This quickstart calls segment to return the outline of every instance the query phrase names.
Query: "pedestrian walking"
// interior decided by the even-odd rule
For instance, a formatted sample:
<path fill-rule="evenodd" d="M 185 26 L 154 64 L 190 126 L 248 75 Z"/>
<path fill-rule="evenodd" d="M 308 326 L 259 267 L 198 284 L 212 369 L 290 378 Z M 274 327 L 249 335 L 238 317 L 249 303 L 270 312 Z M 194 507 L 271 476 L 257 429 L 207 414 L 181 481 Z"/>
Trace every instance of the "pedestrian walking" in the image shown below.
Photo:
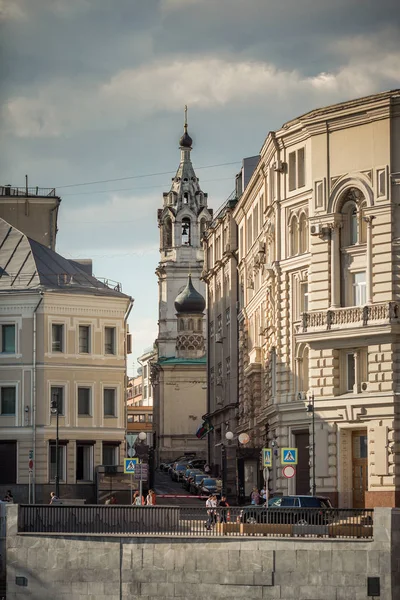
<path fill-rule="evenodd" d="M 261 490 L 260 493 L 263 503 L 266 503 L 268 500 L 268 491 L 265 485 Z"/>
<path fill-rule="evenodd" d="M 214 524 L 215 524 L 217 515 L 216 516 L 217 501 L 216 496 L 212 495 L 210 495 L 208 499 L 206 501 L 206 505 L 208 518 L 206 522 L 206 529 L 210 530 Z"/>
<path fill-rule="evenodd" d="M 253 505 L 259 505 L 260 503 L 260 494 L 257 487 L 254 487 L 250 497 L 252 506 Z"/>
<path fill-rule="evenodd" d="M 227 509 L 229 505 L 227 501 L 226 496 L 222 495 L 220 500 L 218 504 L 218 507 L 223 507 L 219 511 L 219 519 L 221 523 L 227 523 L 229 512 Z"/>
<path fill-rule="evenodd" d="M 145 503 L 143 495 L 142 498 L 139 493 L 139 491 L 135 491 L 133 497 L 132 505 L 139 506 L 143 506 Z"/>
<path fill-rule="evenodd" d="M 155 490 L 150 489 L 146 498 L 146 505 L 149 506 L 155 506 L 156 504 L 156 495 L 154 491 Z"/>

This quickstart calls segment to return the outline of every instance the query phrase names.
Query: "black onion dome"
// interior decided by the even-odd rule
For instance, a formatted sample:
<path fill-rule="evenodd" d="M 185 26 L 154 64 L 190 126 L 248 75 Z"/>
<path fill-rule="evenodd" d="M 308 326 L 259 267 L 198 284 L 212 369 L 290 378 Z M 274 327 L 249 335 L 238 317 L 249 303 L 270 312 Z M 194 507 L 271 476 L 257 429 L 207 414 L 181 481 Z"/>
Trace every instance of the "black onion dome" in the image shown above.
<path fill-rule="evenodd" d="M 180 147 L 189 148 L 193 147 L 192 146 L 193 141 L 189 134 L 187 132 L 187 127 L 185 124 L 185 129 L 184 133 L 181 137 L 179 141 Z"/>
<path fill-rule="evenodd" d="M 188 281 L 186 286 L 175 299 L 175 308 L 178 313 L 203 313 L 206 305 L 204 297 L 195 289 L 192 283 L 191 277 L 189 274 Z"/>

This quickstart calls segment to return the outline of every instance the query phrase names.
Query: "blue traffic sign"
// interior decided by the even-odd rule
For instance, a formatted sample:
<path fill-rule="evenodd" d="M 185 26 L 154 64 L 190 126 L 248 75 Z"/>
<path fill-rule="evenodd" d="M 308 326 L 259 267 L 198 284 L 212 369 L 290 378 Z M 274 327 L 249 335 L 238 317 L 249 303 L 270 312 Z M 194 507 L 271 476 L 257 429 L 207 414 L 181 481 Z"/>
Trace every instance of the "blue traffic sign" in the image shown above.
<path fill-rule="evenodd" d="M 129 473 L 134 474 L 135 472 L 135 465 L 139 462 L 137 458 L 125 458 L 124 461 L 124 474 Z"/>
<path fill-rule="evenodd" d="M 284 465 L 297 465 L 298 463 L 298 449 L 296 448 L 282 448 L 281 451 L 281 463 Z"/>
<path fill-rule="evenodd" d="M 262 449 L 263 461 L 263 466 L 264 468 L 268 468 L 272 466 L 272 450 L 269 448 L 264 448 Z"/>

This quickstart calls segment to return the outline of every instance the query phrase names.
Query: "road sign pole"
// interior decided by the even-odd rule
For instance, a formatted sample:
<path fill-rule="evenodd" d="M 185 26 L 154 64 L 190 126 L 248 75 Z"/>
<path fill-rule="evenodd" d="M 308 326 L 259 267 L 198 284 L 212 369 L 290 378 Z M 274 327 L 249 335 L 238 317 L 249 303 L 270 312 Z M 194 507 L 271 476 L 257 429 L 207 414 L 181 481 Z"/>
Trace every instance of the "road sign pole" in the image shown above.
<path fill-rule="evenodd" d="M 142 492 L 143 494 L 142 485 L 142 469 L 141 464 L 142 466 L 142 460 L 139 461 L 140 469 L 140 484 L 139 488 L 140 500 L 142 503 Z"/>

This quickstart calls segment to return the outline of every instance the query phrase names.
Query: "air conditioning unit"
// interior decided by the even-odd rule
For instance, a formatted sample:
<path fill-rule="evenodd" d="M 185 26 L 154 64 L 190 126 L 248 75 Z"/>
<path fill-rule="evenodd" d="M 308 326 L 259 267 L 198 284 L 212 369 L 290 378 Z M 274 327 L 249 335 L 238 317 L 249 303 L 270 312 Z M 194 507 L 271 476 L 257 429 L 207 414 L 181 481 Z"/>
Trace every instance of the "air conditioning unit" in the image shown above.
<path fill-rule="evenodd" d="M 312 224 L 310 227 L 310 234 L 314 236 L 319 236 L 322 232 L 322 225 L 320 224 Z"/>
<path fill-rule="evenodd" d="M 362 382 L 361 385 L 361 389 L 362 391 L 366 391 L 368 387 L 368 386 L 367 382 Z"/>
<path fill-rule="evenodd" d="M 222 377 L 218 376 L 217 378 L 216 376 L 216 385 L 221 386 L 222 384 Z"/>
<path fill-rule="evenodd" d="M 281 161 L 275 161 L 272 165 L 273 170 L 276 172 L 282 172 L 284 169 L 284 163 Z"/>
<path fill-rule="evenodd" d="M 215 339 L 216 343 L 222 343 L 223 340 L 222 335 L 221 333 L 216 333 Z"/>

